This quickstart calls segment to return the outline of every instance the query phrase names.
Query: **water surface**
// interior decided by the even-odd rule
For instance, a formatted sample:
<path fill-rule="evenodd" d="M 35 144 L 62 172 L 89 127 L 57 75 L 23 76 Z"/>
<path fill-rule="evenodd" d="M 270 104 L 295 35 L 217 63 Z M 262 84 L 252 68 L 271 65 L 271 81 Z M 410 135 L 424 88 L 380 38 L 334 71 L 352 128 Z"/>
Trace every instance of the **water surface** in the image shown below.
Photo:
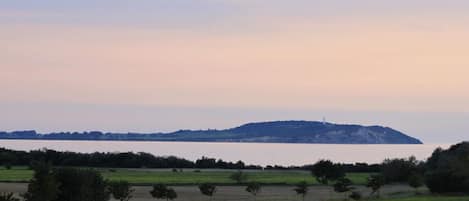
<path fill-rule="evenodd" d="M 398 158 L 414 156 L 421 160 L 428 158 L 436 147 L 448 148 L 451 144 L 427 144 L 397 145 L 354 145 L 332 144 L 293 144 L 271 143 L 216 143 L 194 142 L 157 142 L 127 141 L 61 141 L 39 140 L 0 140 L 0 147 L 18 150 L 34 150 L 45 148 L 61 151 L 86 152 L 86 153 L 95 152 L 147 152 L 159 156 L 166 156 L 171 155 L 193 160 L 197 159 L 203 156 L 218 158 L 228 161 L 234 161 L 241 160 L 249 164 L 270 165 L 297 165 L 310 164 L 322 159 L 329 159 L 337 162 L 352 163 L 357 162 L 378 163 L 387 158 Z"/>

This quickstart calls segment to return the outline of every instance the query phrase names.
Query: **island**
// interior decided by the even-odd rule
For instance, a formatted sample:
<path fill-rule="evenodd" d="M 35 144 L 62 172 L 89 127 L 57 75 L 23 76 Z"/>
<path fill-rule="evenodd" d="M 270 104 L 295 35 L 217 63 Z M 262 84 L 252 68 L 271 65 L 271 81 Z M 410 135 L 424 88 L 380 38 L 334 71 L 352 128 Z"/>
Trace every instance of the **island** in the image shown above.
<path fill-rule="evenodd" d="M 299 143 L 322 144 L 423 144 L 420 140 L 388 127 L 378 126 L 369 126 L 345 124 L 339 124 L 315 121 L 273 121 L 269 122 L 264 122 L 248 123 L 237 127 L 226 129 L 190 130 L 181 130 L 169 133 L 104 133 L 99 131 L 81 132 L 63 132 L 42 134 L 35 131 L 24 131 L 0 132 L 0 139 L 61 140 L 110 140 L 133 141 L 170 141 L 193 142 L 242 142 L 265 143 Z"/>

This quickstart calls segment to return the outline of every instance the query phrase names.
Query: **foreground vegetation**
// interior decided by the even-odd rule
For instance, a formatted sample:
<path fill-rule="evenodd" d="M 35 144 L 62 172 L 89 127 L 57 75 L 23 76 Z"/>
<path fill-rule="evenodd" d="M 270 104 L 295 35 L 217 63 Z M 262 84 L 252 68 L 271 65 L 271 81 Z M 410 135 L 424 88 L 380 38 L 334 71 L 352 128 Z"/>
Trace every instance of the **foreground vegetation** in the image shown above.
<path fill-rule="evenodd" d="M 154 183 L 162 183 L 172 185 L 190 185 L 202 183 L 210 183 L 222 185 L 232 185 L 238 182 L 230 178 L 233 171 L 221 170 L 209 170 L 185 169 L 180 172 L 180 170 L 175 171 L 169 170 L 154 171 L 149 169 L 138 170 L 134 169 L 97 169 L 103 176 L 103 177 L 112 181 L 118 181 L 123 180 L 135 185 L 150 185 Z M 255 170 L 253 171 L 246 171 L 247 179 L 244 183 L 249 182 L 256 182 L 268 185 L 293 185 L 304 180 L 310 185 L 318 184 L 317 180 L 311 176 L 311 173 L 307 171 L 281 170 L 277 171 L 261 170 Z M 27 182 L 33 177 L 33 171 L 28 169 L 27 167 L 13 167 L 10 169 L 0 168 L 0 182 Z M 364 185 L 366 183 L 369 173 L 348 173 L 347 176 L 354 184 Z"/>
<path fill-rule="evenodd" d="M 5 177 L 14 181 L 15 177 L 22 177 L 28 181 L 27 190 L 21 195 L 25 201 L 109 201 L 111 196 L 116 200 L 128 201 L 134 198 L 135 189 L 132 184 L 152 184 L 152 190 L 146 193 L 157 199 L 175 200 L 179 197 L 178 190 L 168 185 L 189 184 L 196 184 L 200 194 L 211 199 L 216 196 L 221 184 L 243 186 L 245 191 L 255 200 L 266 184 L 294 184 L 291 190 L 304 201 L 310 194 L 310 189 L 319 187 L 311 184 L 320 184 L 328 189 L 329 196 L 322 199 L 325 200 L 350 200 L 375 200 L 383 198 L 390 200 L 454 200 L 467 199 L 463 197 L 444 197 L 436 196 L 426 197 L 416 196 L 431 193 L 435 195 L 454 194 L 469 195 L 469 142 L 455 145 L 446 150 L 437 149 L 427 161 L 418 161 L 412 157 L 405 159 L 387 159 L 380 166 L 380 172 L 373 174 L 347 174 L 343 165 L 334 163 L 328 160 L 320 160 L 312 166 L 309 172 L 301 171 L 266 171 L 262 170 L 250 171 L 243 170 L 231 171 L 210 171 L 173 169 L 169 171 L 157 171 L 149 169 L 112 169 L 106 168 L 98 169 L 78 167 L 54 167 L 52 161 L 31 161 L 30 168 L 14 169 L 9 165 L 5 165 Z M 392 193 L 383 193 L 384 187 L 396 182 L 407 186 L 411 191 L 399 191 Z M 1 192 L 0 201 L 20 201 L 10 192 Z M 425 184 L 428 190 L 421 191 Z M 366 191 L 370 191 L 366 195 L 362 194 Z"/>

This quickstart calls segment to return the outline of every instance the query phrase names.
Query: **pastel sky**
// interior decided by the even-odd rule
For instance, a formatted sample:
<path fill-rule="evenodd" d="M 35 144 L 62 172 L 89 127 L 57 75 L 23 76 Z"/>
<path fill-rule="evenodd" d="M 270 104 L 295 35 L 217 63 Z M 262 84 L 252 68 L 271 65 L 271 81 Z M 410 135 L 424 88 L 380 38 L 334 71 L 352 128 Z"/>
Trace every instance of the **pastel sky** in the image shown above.
<path fill-rule="evenodd" d="M 18 1 L 0 0 L 0 130 L 35 129 L 42 132 L 96 130 L 126 132 L 131 131 L 146 132 L 233 127 L 245 122 L 290 119 L 319 120 L 324 116 L 332 122 L 342 123 L 375 124 L 390 126 L 430 143 L 455 142 L 468 139 L 469 131 L 469 2 L 464 0 L 394 0 L 390 1 L 362 0 L 347 1 L 343 0 L 141 0 L 81 0 L 73 1 L 51 0 L 32 0 Z"/>

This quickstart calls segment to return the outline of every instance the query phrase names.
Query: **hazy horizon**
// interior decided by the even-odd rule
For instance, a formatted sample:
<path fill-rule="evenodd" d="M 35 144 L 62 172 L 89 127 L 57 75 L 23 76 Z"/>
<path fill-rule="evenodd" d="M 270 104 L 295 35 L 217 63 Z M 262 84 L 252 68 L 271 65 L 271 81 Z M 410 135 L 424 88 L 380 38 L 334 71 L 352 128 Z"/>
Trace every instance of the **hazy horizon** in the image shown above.
<path fill-rule="evenodd" d="M 77 1 L 44 0 L 0 1 L 0 91 L 0 130 L 37 130 L 41 132 L 97 130 L 119 132 L 164 132 L 182 129 L 230 128 L 247 122 L 279 120 L 321 120 L 325 116 L 329 122 L 388 126 L 429 143 L 452 143 L 468 140 L 469 122 L 469 61 L 466 56 L 469 51 L 469 2 L 460 0 L 441 1 L 433 0 L 358 1 L 348 2 L 333 0 L 305 1 L 216 0 L 184 1 L 144 0 L 137 3 L 129 0 Z"/>

